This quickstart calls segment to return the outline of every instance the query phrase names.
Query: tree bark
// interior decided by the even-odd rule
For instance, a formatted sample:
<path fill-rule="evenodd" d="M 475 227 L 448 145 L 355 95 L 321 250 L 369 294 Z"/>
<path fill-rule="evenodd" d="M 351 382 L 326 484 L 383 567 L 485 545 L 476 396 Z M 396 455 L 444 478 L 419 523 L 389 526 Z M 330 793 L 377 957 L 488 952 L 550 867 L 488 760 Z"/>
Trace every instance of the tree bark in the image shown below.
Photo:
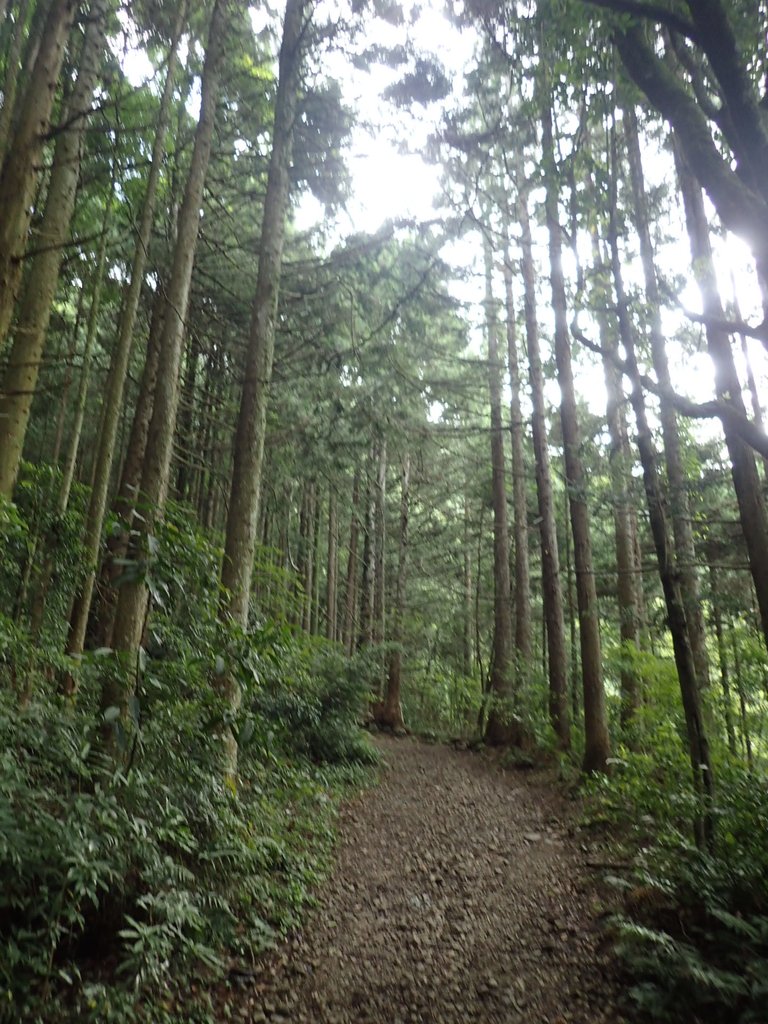
<path fill-rule="evenodd" d="M 8 52 L 5 75 L 3 81 L 3 105 L 0 111 L 0 167 L 5 157 L 10 134 L 21 65 L 21 57 L 24 40 L 24 32 L 30 0 L 20 0 L 14 22 L 14 28 Z"/>
<path fill-rule="evenodd" d="M 383 643 L 386 633 L 385 618 L 386 614 L 385 599 L 385 589 L 386 583 L 385 570 L 386 521 L 385 514 L 387 458 L 386 438 L 380 438 L 378 445 L 376 479 L 374 493 L 374 573 L 373 598 L 372 643 L 377 644 Z"/>
<path fill-rule="evenodd" d="M 685 718 L 694 789 L 701 802 L 701 809 L 696 813 L 693 824 L 697 845 L 711 847 L 714 841 L 714 821 L 713 810 L 714 782 L 708 742 L 701 712 L 699 689 L 685 606 L 670 544 L 655 450 L 646 411 L 632 325 L 623 280 L 616 222 L 616 162 L 615 138 L 612 142 L 612 168 L 609 240 L 620 336 L 626 355 L 625 365 L 631 388 L 630 397 L 637 425 L 637 438 L 652 533 L 672 641 Z"/>
<path fill-rule="evenodd" d="M 565 287 L 562 265 L 562 245 L 558 206 L 559 193 L 553 143 L 551 106 L 549 98 L 542 112 L 542 152 L 546 175 L 545 213 L 549 238 L 550 276 L 555 324 L 555 358 L 562 397 L 560 410 L 575 566 L 584 707 L 585 745 L 583 767 L 586 772 L 605 771 L 610 751 L 599 633 L 599 613 L 593 568 L 586 478 L 581 459 L 581 440 L 572 370 Z"/>
<path fill-rule="evenodd" d="M 710 602 L 712 621 L 714 627 L 717 646 L 723 697 L 722 703 L 729 751 L 734 758 L 737 754 L 737 748 L 733 714 L 728 661 L 723 630 L 716 570 L 711 564 L 709 568 L 710 584 Z"/>
<path fill-rule="evenodd" d="M 532 633 L 527 511 L 526 463 L 523 439 L 523 420 L 520 397 L 520 374 L 516 331 L 513 289 L 513 271 L 510 257 L 507 225 L 505 219 L 504 232 L 504 267 L 507 345 L 510 385 L 510 427 L 512 458 L 513 504 L 514 512 L 514 613 L 515 619 L 514 638 L 518 687 L 530 673 L 532 654 Z"/>
<path fill-rule="evenodd" d="M 335 484 L 331 481 L 329 488 L 326 584 L 326 638 L 333 643 L 338 639 L 338 513 Z"/>
<path fill-rule="evenodd" d="M 40 248 L 32 261 L 25 287 L 12 347 L 0 387 L 0 493 L 11 498 L 20 462 L 61 265 L 64 245 L 68 238 L 79 178 L 85 128 L 105 46 L 105 20 L 109 0 L 92 0 L 77 81 L 62 118 L 62 130 L 57 138 L 44 216 L 37 237 Z M 8 162 L 13 160 L 17 143 L 14 139 Z M 0 297 L 0 336 L 2 336 L 2 297 Z"/>
<path fill-rule="evenodd" d="M 733 406 L 741 414 L 746 416 L 746 409 L 728 333 L 715 325 L 725 319 L 714 267 L 709 231 L 701 190 L 678 150 L 678 175 L 685 208 L 694 274 L 701 292 L 708 350 L 714 367 L 716 395 L 719 399 Z M 764 641 L 768 647 L 768 523 L 754 452 L 723 420 L 726 443 L 731 462 L 733 483 L 739 509 L 739 517 L 746 545 L 751 574 L 757 598 Z"/>
<path fill-rule="evenodd" d="M 680 576 L 682 592 L 699 686 L 709 686 L 709 664 L 706 646 L 706 635 L 699 581 L 696 569 L 696 555 L 688 490 L 675 408 L 668 399 L 662 396 L 659 403 L 674 541 L 674 550 Z M 639 241 L 646 296 L 649 307 L 649 334 L 653 366 L 661 389 L 671 389 L 671 378 L 661 323 L 661 304 L 649 220 L 636 113 L 633 105 L 627 103 L 623 109 L 626 142 L 633 202 L 633 218 Z"/>
<path fill-rule="evenodd" d="M 490 433 L 492 496 L 494 524 L 493 537 L 494 619 L 489 690 L 490 702 L 485 731 L 486 742 L 493 745 L 517 744 L 520 739 L 518 724 L 513 718 L 512 702 L 515 696 L 511 645 L 512 630 L 509 544 L 501 395 L 502 391 L 502 364 L 499 352 L 497 308 L 493 292 L 493 256 L 488 235 L 484 232 L 485 294 L 485 322 L 488 351 L 488 370 L 490 409 Z"/>
<path fill-rule="evenodd" d="M 232 481 L 229 499 L 222 577 L 224 598 L 220 608 L 220 616 L 247 627 L 265 436 L 267 397 L 272 371 L 281 269 L 290 182 L 289 178 L 297 100 L 310 5 L 308 0 L 287 0 L 279 62 L 279 77 L 275 108 L 273 135 L 259 251 L 258 274 L 253 304 L 244 382 L 235 436 Z M 221 683 L 223 694 L 234 710 L 240 700 L 233 683 Z"/>
<path fill-rule="evenodd" d="M 42 166 L 42 148 L 50 126 L 51 113 L 68 37 L 76 11 L 80 6 L 79 0 L 53 0 L 44 25 L 39 48 L 21 104 L 16 128 L 9 142 L 0 174 L 0 210 L 4 211 L 0 223 L 0 351 L 6 342 L 19 288 L 34 196 Z M 76 115 L 79 108 L 73 105 Z"/>
<path fill-rule="evenodd" d="M 625 399 L 620 371 L 616 364 L 618 345 L 604 309 L 598 309 L 597 316 L 607 398 L 606 417 L 610 439 L 609 460 L 616 554 L 617 584 L 617 599 L 619 614 L 620 637 L 622 645 L 639 646 L 638 604 L 636 594 L 636 569 L 628 484 L 632 462 L 624 407 Z M 630 728 L 640 705 L 640 691 L 637 673 L 625 664 L 627 658 L 623 657 L 620 675 L 621 699 L 620 723 L 625 732 Z M 605 281 L 605 268 L 597 236 L 593 234 L 593 249 L 597 281 Z"/>
<path fill-rule="evenodd" d="M 403 622 L 405 604 L 407 565 L 410 492 L 410 456 L 406 454 L 403 461 L 401 479 L 401 493 L 397 575 L 396 582 L 394 607 L 390 637 L 393 646 L 389 654 L 387 678 L 384 698 L 375 716 L 379 724 L 395 730 L 403 730 L 404 723 L 401 705 Z"/>
<path fill-rule="evenodd" d="M 349 657 L 353 653 L 355 641 L 356 615 L 358 589 L 357 585 L 358 571 L 359 513 L 360 473 L 356 468 L 353 481 L 346 576 L 344 614 L 342 629 L 342 639 L 346 653 Z"/>
<path fill-rule="evenodd" d="M 216 0 L 212 13 L 202 78 L 200 114 L 184 197 L 178 221 L 178 234 L 168 288 L 153 406 L 141 478 L 140 497 L 143 504 L 144 520 L 134 530 L 139 542 L 133 547 L 133 558 L 147 565 L 153 535 L 163 512 L 167 493 L 179 393 L 179 368 L 192 273 L 199 230 L 199 214 L 212 142 L 221 69 L 225 52 L 230 0 Z M 124 582 L 119 591 L 111 646 L 120 652 L 135 652 L 140 645 L 148 609 L 149 594 L 144 578 Z M 102 706 L 118 706 L 125 717 L 127 695 L 107 685 L 102 697 Z"/>
<path fill-rule="evenodd" d="M 542 365 L 536 304 L 536 281 L 527 193 L 522 189 L 522 169 L 519 163 L 516 171 L 518 182 L 518 217 L 521 229 L 521 247 L 528 370 L 533 412 L 531 425 L 535 464 L 542 574 L 542 596 L 546 638 L 547 670 L 549 682 L 548 704 L 550 721 L 561 749 L 570 749 L 570 724 L 568 708 L 568 676 L 565 628 L 555 510 L 549 455 Z"/>

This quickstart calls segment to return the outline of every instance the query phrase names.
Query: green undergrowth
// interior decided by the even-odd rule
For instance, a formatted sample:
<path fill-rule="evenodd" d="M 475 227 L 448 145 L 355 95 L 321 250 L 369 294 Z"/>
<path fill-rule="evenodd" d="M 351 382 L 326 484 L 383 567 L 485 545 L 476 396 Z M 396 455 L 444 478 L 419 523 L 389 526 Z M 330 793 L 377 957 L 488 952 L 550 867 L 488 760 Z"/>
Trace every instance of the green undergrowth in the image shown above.
<path fill-rule="evenodd" d="M 36 521 L 22 503 L 0 506 L 0 879 L 0 1021 L 176 1024 L 215 1021 L 222 986 L 231 971 L 243 970 L 302 918 L 330 861 L 338 804 L 344 795 L 372 780 L 377 753 L 360 725 L 368 702 L 370 668 L 364 656 L 346 659 L 335 646 L 255 615 L 247 634 L 217 622 L 219 548 L 196 528 L 185 511 L 171 505 L 159 537 L 143 560 L 125 565 L 126 576 L 142 576 L 153 594 L 154 608 L 144 650 L 127 665 L 106 648 L 73 663 L 62 656 L 64 609 L 81 570 L 77 519 L 57 523 L 54 570 L 47 582 L 32 559 L 51 523 Z M 99 712 L 102 681 L 117 675 L 131 690 L 129 727 L 110 709 Z M 221 744 L 224 723 L 239 739 L 239 773 L 236 787 L 224 779 Z M 211 683 L 224 669 L 237 681 L 242 695 L 240 711 L 232 716 Z M 33 636 L 31 611 L 43 584 L 49 585 L 41 631 Z M 78 692 L 73 702 L 57 695 L 58 682 L 64 669 L 74 672 Z M 102 742 L 112 729 L 114 743 Z"/>
<path fill-rule="evenodd" d="M 366 769 L 346 757 L 334 764 L 290 756 L 266 733 L 243 760 L 236 794 L 221 780 L 215 748 L 200 708 L 169 706 L 142 728 L 140 756 L 127 772 L 110 771 L 94 752 L 92 718 L 82 710 L 74 712 L 35 700 L 22 713 L 4 694 L 0 699 L 0 938 L 0 1020 L 187 1020 L 188 977 L 220 978 L 233 962 L 249 962 L 298 922 L 322 875 L 333 840 L 336 809 L 340 796 L 369 779 Z"/>
<path fill-rule="evenodd" d="M 602 824 L 609 835 L 622 837 L 617 852 L 617 863 L 630 862 L 631 868 L 608 875 L 607 881 L 619 891 L 621 909 L 613 921 L 616 947 L 631 982 L 629 992 L 636 1019 L 684 1024 L 765 1024 L 768 989 L 768 779 L 761 769 L 750 771 L 724 756 L 716 765 L 717 788 L 715 802 L 716 838 L 711 850 L 698 849 L 692 839 L 690 823 L 697 808 L 690 780 L 690 770 L 673 724 L 658 730 L 653 747 L 640 752 L 619 751 L 611 775 L 591 782 L 589 805 L 592 825 Z"/>

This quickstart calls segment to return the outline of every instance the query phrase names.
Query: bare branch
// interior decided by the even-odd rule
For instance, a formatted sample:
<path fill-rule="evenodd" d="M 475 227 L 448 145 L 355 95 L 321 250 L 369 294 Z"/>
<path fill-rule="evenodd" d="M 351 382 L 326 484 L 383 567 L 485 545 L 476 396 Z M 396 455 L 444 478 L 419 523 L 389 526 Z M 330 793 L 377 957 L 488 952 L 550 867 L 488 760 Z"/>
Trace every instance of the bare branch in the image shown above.
<path fill-rule="evenodd" d="M 665 388 L 646 375 L 640 375 L 636 382 L 655 395 L 670 402 L 678 412 L 689 418 L 702 419 L 718 418 L 725 428 L 734 431 L 747 445 L 768 459 L 768 435 L 764 430 L 729 403 L 720 400 L 698 403 L 676 392 L 671 388 Z M 632 380 L 627 362 L 619 357 L 616 353 L 604 348 L 587 337 L 578 327 L 575 321 L 571 325 L 571 332 L 574 338 L 590 350 L 608 359 L 626 376 Z"/>

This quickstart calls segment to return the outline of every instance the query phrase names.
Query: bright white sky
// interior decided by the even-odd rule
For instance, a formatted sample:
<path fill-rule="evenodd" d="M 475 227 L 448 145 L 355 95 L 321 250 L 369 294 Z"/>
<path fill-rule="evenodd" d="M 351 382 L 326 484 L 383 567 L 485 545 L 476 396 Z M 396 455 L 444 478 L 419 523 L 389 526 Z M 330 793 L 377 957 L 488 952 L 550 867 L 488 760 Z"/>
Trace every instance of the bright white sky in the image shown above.
<path fill-rule="evenodd" d="M 433 218 L 440 191 L 440 168 L 426 163 L 420 156 L 428 136 L 437 129 L 446 104 L 451 106 L 463 92 L 463 70 L 470 64 L 476 42 L 474 32 L 457 30 L 443 15 L 443 0 L 422 0 L 418 19 L 410 20 L 415 0 L 405 0 L 406 25 L 396 27 L 376 20 L 376 36 L 365 41 L 388 46 L 403 42 L 405 32 L 419 50 L 437 55 L 454 84 L 453 95 L 444 102 L 424 108 L 416 104 L 406 113 L 381 99 L 382 91 L 402 73 L 379 65 L 366 72 L 355 69 L 342 49 L 327 58 L 327 73 L 342 83 L 345 101 L 355 109 L 358 118 L 348 155 L 354 192 L 333 231 L 328 232 L 325 211 L 310 195 L 302 199 L 295 221 L 301 230 L 323 222 L 328 240 L 335 241 L 349 233 L 362 231 L 373 232 L 389 219 L 408 217 L 425 220 Z M 746 246 L 737 239 L 715 239 L 721 291 L 727 302 L 735 285 L 744 318 L 759 317 L 759 304 L 752 263 Z M 673 373 L 679 388 L 698 401 L 712 398 L 712 368 L 706 353 L 682 356 L 682 346 L 669 346 Z M 445 253 L 451 261 L 473 269 L 474 279 L 460 289 L 460 299 L 475 303 L 474 325 L 481 324 L 482 281 L 480 239 L 468 236 Z M 658 252 L 660 265 L 682 273 L 690 266 L 690 256 L 681 213 L 673 209 L 667 229 L 668 239 Z M 604 412 L 605 400 L 601 368 L 590 365 L 578 374 L 593 412 Z M 128 77 L 137 84 L 153 72 L 143 52 L 135 50 L 123 58 Z M 646 152 L 646 173 L 650 184 L 660 184 L 671 175 L 670 160 Z M 768 379 L 768 359 L 758 342 L 749 343 L 754 369 L 765 396 Z M 284 0 L 280 0 L 268 10 L 265 4 L 251 10 L 255 30 L 273 19 Z M 700 310 L 700 299 L 692 275 L 681 301 L 692 310 Z M 665 327 L 671 336 L 685 319 L 679 314 L 665 316 Z M 626 267 L 629 282 L 640 284 L 639 267 Z M 546 239 L 542 235 L 534 240 L 546 266 Z M 559 399 L 557 385 L 551 382 L 548 398 L 555 404 Z M 542 303 L 541 317 L 546 328 L 548 311 Z M 333 0 L 324 0 L 336 11 Z"/>

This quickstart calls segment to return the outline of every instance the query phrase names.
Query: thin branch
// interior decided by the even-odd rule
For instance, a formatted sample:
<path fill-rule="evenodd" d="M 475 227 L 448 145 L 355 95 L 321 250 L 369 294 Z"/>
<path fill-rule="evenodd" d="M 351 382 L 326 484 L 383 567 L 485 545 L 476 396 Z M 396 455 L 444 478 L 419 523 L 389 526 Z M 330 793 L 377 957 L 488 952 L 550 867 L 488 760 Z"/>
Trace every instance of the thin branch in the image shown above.
<path fill-rule="evenodd" d="M 646 375 L 640 375 L 637 381 L 640 385 L 658 397 L 670 402 L 678 412 L 689 418 L 702 419 L 718 418 L 724 426 L 735 433 L 747 444 L 768 459 L 768 434 L 729 403 L 719 400 L 698 403 L 676 392 L 671 388 L 665 388 Z M 627 362 L 615 353 L 604 348 L 587 337 L 578 327 L 575 321 L 571 324 L 571 332 L 576 340 L 592 351 L 608 359 L 626 376 L 632 380 Z"/>

